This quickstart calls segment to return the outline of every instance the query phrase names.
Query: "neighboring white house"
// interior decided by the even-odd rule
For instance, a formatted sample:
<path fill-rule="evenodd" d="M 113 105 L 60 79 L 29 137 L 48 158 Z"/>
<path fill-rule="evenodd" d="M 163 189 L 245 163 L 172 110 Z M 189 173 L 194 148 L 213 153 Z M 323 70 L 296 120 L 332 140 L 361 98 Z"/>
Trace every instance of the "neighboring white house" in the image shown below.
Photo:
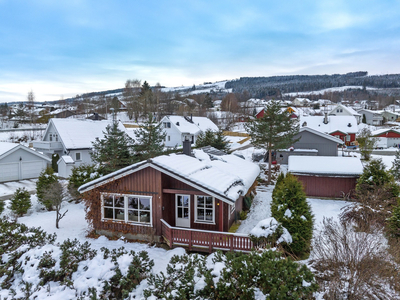
<path fill-rule="evenodd" d="M 50 119 L 42 141 L 37 142 L 33 142 L 33 147 L 37 150 L 44 153 L 50 157 L 54 154 L 58 154 L 60 158 L 58 161 L 59 169 L 59 176 L 65 178 L 70 175 L 70 169 L 75 166 L 93 163 L 90 154 L 92 147 L 92 142 L 94 142 L 96 138 L 103 138 L 107 125 L 111 124 L 111 122 L 106 120 L 102 121 L 96 121 L 84 119 Z M 118 126 L 120 130 L 125 131 L 125 127 L 119 122 Z"/>
<path fill-rule="evenodd" d="M 366 120 L 366 124 L 373 125 L 382 125 L 383 123 L 383 119 L 382 112 L 384 111 L 376 111 L 364 109 L 362 109 L 358 111 L 361 115 L 365 115 Z"/>
<path fill-rule="evenodd" d="M 170 147 L 180 147 L 185 139 L 188 139 L 193 144 L 195 143 L 198 135 L 202 132 L 204 132 L 208 129 L 214 131 L 218 131 L 218 127 L 207 117 L 188 117 L 171 115 L 169 116 L 165 116 L 160 122 L 166 134 L 165 142 L 165 146 Z"/>
<path fill-rule="evenodd" d="M 306 98 L 296 98 L 292 101 L 293 105 L 298 106 L 305 106 L 309 105 L 312 101 L 310 99 Z"/>
<path fill-rule="evenodd" d="M 51 163 L 51 159 L 46 156 L 20 144 L 0 142 L 0 182 L 14 181 L 35 178 L 39 177 L 40 173 Z"/>
<path fill-rule="evenodd" d="M 354 116 L 356 119 L 357 120 L 357 124 L 360 124 L 362 117 L 362 115 L 354 110 L 354 109 L 341 104 L 337 104 L 328 114 L 328 115 L 337 116 Z"/>

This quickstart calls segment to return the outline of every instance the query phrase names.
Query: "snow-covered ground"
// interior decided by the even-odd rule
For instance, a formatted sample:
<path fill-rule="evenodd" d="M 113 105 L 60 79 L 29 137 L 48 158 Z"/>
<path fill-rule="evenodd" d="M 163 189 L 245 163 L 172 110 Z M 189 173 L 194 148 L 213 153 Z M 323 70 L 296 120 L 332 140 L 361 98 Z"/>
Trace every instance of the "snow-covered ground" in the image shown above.
<path fill-rule="evenodd" d="M 34 194 L 31 198 L 33 205 L 26 216 L 19 218 L 18 222 L 23 223 L 29 226 L 40 227 L 48 233 L 57 233 L 57 242 L 62 242 L 68 239 L 77 239 L 82 243 L 88 241 L 93 249 L 99 250 L 103 247 L 113 249 L 124 247 L 128 251 L 146 251 L 155 264 L 153 272 L 165 272 L 167 265 L 173 255 L 183 255 L 186 251 L 182 248 L 176 248 L 172 250 L 167 250 L 142 243 L 127 242 L 123 239 L 115 240 L 110 240 L 102 236 L 96 239 L 86 237 L 89 228 L 85 218 L 84 205 L 65 202 L 61 212 L 68 211 L 64 218 L 60 222 L 60 229 L 55 229 L 55 212 L 46 212 L 37 201 L 37 197 Z M 99 251 L 97 256 L 91 262 L 82 262 L 74 277 L 74 290 L 61 285 L 55 285 L 51 287 L 51 293 L 44 289 L 36 293 L 38 299 L 76 299 L 75 291 L 82 292 L 89 286 L 101 288 L 102 280 L 112 277 L 113 272 L 109 270 L 114 265 L 105 261 Z M 249 233 L 259 221 L 271 217 L 270 206 L 272 193 L 274 186 L 261 186 L 257 186 L 257 192 L 247 218 L 242 223 L 237 232 L 242 233 Z M 337 220 L 342 208 L 346 206 L 349 202 L 334 200 L 326 200 L 315 198 L 308 198 L 315 218 L 315 230 L 317 230 L 324 217 L 333 218 Z M 34 188 L 35 181 L 26 181 L 18 183 L 9 183 L 0 185 L 0 195 L 13 193 L 17 187 Z M 143 295 L 143 290 L 149 287 L 144 279 L 139 286 L 131 294 L 132 299 L 141 299 Z M 235 152 L 244 156 L 246 160 L 251 160 L 252 153 L 260 151 L 252 148 Z M 120 262 L 121 271 L 128 266 L 130 261 L 124 261 L 121 257 Z M 0 298 L 10 297 L 9 291 L 0 290 Z M 55 250 L 55 246 L 44 246 L 40 251 Z M 395 157 L 383 157 L 387 166 Z M 3 215 L 11 213 L 7 207 Z M 34 267 L 26 266 L 30 268 L 30 272 L 34 272 Z M 280 166 L 285 172 L 287 166 Z M 9 206 L 9 200 L 5 204 Z"/>
<path fill-rule="evenodd" d="M 36 183 L 37 179 L 31 179 L 29 180 L 24 180 L 17 182 L 19 181 L 14 182 L 0 183 L 0 197 L 5 197 L 3 196 L 11 195 L 19 188 L 25 188 L 29 191 L 34 191 L 36 188 Z"/>

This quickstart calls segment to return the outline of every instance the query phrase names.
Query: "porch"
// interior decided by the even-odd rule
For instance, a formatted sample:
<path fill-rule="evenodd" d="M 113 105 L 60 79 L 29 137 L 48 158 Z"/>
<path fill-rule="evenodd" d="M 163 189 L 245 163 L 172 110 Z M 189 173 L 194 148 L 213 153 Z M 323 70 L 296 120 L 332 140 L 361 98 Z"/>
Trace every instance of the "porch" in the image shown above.
<path fill-rule="evenodd" d="M 242 234 L 223 232 L 200 230 L 194 229 L 173 227 L 168 224 L 165 220 L 161 219 L 161 232 L 164 242 L 171 248 L 176 246 L 183 247 L 187 247 L 189 251 L 198 251 L 210 253 L 215 250 L 250 252 L 254 246 L 248 235 Z"/>

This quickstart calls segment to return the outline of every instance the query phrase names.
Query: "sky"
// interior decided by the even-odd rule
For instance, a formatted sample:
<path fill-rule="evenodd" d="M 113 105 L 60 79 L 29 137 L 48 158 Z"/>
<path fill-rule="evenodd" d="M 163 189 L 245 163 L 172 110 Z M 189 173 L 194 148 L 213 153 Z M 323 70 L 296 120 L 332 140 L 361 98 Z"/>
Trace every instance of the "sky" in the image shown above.
<path fill-rule="evenodd" d="M 400 1 L 338 0 L 297 1 L 241 0 L 190 1 L 184 0 L 107 0 L 86 1 L 76 0 L 61 1 L 47 0 L 0 0 L 0 102 L 26 101 L 28 92 L 33 91 L 36 101 L 49 101 L 72 97 L 83 93 L 122 88 L 128 79 L 137 79 L 169 87 L 198 84 L 248 76 L 268 76 L 298 74 L 327 74 L 368 71 L 370 75 L 400 73 Z"/>

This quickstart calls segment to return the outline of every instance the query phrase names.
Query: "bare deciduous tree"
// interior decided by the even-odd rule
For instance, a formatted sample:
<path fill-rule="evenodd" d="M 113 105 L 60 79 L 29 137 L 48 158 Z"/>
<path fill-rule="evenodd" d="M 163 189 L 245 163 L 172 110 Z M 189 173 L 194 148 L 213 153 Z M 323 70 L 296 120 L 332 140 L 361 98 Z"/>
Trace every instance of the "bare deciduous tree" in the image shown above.
<path fill-rule="evenodd" d="M 48 189 L 45 193 L 43 198 L 47 201 L 51 202 L 56 213 L 56 228 L 59 229 L 59 223 L 61 219 L 65 216 L 68 211 L 67 209 L 64 213 L 60 213 L 62 202 L 66 195 L 63 187 L 59 181 L 58 180 L 50 184 Z"/>

